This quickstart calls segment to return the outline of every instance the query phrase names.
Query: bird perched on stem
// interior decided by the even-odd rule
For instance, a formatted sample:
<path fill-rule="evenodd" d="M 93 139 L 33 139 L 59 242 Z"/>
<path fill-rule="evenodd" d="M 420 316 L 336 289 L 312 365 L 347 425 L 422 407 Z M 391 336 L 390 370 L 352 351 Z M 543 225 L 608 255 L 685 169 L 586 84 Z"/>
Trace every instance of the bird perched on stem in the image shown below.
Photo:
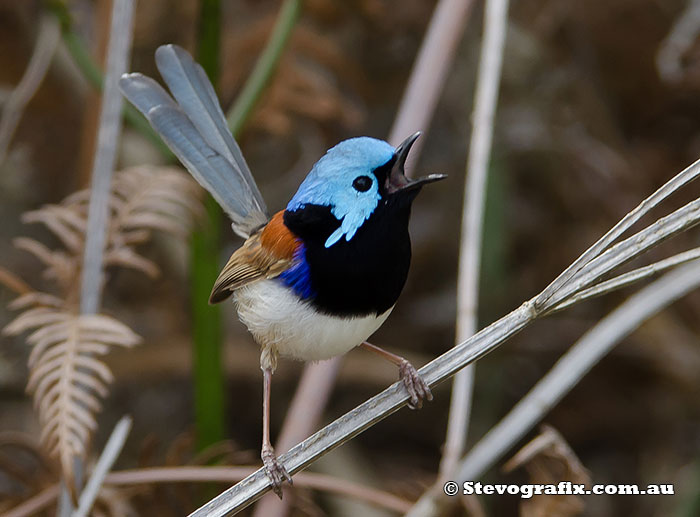
<path fill-rule="evenodd" d="M 361 346 L 398 365 L 400 377 L 410 396 L 409 407 L 420 408 L 424 399 L 432 400 L 429 388 L 406 359 L 365 342 L 389 316 L 404 285 L 412 256 L 408 228 L 411 204 L 423 185 L 445 178 L 440 173 L 412 180 L 405 176 L 404 167 L 409 150 L 420 133 L 411 136 L 395 149 L 384 141 L 367 137 L 352 138 L 335 145 L 315 164 L 285 209 L 269 217 L 266 206 L 239 148 L 231 134 L 213 88 L 202 68 L 182 48 L 167 44 L 156 51 L 156 64 L 174 99 L 155 80 L 137 73 L 124 75 L 119 82 L 123 93 L 143 114 L 198 182 L 209 191 L 231 218 L 233 230 L 247 240 L 231 257 L 213 286 L 210 303 L 219 303 L 232 295 L 240 318 L 261 347 L 261 367 L 264 379 L 262 460 L 276 493 L 281 497 L 281 484 L 292 479 L 274 454 L 269 431 L 271 378 L 280 356 L 306 361 L 325 360 Z"/>

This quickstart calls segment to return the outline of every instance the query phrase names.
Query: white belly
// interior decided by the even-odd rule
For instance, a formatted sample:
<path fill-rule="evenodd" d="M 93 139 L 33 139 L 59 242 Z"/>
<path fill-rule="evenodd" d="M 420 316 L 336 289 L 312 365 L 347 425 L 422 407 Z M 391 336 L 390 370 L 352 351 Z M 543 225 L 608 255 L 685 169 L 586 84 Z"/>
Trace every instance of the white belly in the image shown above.
<path fill-rule="evenodd" d="M 319 313 L 307 302 L 300 301 L 291 290 L 276 280 L 259 280 L 234 291 L 234 300 L 237 305 L 239 317 L 263 349 L 263 357 L 267 351 L 271 356 L 272 362 L 271 366 L 274 370 L 274 359 L 277 354 L 303 361 L 314 361 L 326 359 L 343 354 L 367 340 L 384 322 L 393 308 L 378 316 L 372 315 L 353 318 L 342 318 Z"/>

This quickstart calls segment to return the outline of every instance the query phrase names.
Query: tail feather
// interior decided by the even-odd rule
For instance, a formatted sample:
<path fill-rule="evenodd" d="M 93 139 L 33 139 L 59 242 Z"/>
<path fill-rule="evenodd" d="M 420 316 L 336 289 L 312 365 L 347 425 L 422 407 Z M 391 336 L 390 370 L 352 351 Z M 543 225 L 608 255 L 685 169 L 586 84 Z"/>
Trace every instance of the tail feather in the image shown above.
<path fill-rule="evenodd" d="M 119 82 L 122 92 L 146 117 L 154 128 L 199 183 L 207 189 L 232 219 L 234 232 L 245 237 L 267 222 L 269 218 L 264 201 L 241 152 L 230 132 L 213 88 L 202 68 L 182 49 L 173 45 L 159 47 L 156 53 L 157 66 L 176 101 L 154 80 L 140 74 L 124 74 Z"/>

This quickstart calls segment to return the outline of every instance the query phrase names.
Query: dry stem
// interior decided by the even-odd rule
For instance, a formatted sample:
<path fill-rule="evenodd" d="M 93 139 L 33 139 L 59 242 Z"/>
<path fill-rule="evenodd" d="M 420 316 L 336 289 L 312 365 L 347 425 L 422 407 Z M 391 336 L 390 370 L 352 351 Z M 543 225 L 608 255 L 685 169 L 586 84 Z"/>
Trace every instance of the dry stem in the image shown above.
<path fill-rule="evenodd" d="M 507 24 L 508 0 L 489 0 L 486 4 L 484 19 L 484 32 L 476 87 L 474 117 L 467 168 L 462 219 L 462 228 L 457 293 L 456 343 L 460 343 L 476 332 L 477 328 L 480 264 L 482 250 L 483 222 L 488 169 L 493 137 L 493 126 L 498 96 Z M 464 451 L 468 430 L 474 378 L 474 366 L 470 365 L 458 373 L 454 378 L 445 447 L 439 470 L 438 480 L 448 479 Z"/>
<path fill-rule="evenodd" d="M 538 317 L 546 313 L 621 264 L 641 254 L 654 244 L 662 241 L 671 235 L 700 222 L 700 211 L 694 209 L 694 202 L 651 225 L 649 229 L 638 232 L 645 238 L 626 241 L 605 251 L 625 230 L 667 196 L 696 177 L 700 172 L 699 160 L 670 180 L 625 217 L 603 237 L 585 252 L 539 295 L 423 367 L 419 372 L 425 381 L 432 386 L 444 380 L 466 365 L 484 356 Z M 330 424 L 279 458 L 289 472 L 296 473 L 317 459 L 397 410 L 408 401 L 409 396 L 401 384 L 396 383 Z M 250 504 L 270 488 L 270 482 L 262 468 L 192 513 L 193 517 L 216 517 L 238 511 Z"/>
<path fill-rule="evenodd" d="M 104 481 L 105 486 L 118 486 L 141 485 L 159 483 L 183 483 L 212 482 L 231 483 L 239 481 L 255 470 L 254 466 L 206 467 L 184 466 L 180 467 L 158 467 L 118 471 L 107 474 Z M 359 500 L 402 514 L 410 508 L 411 502 L 387 492 L 345 480 L 321 474 L 304 472 L 295 477 L 295 486 L 329 492 Z M 53 485 L 4 514 L 0 517 L 29 517 L 54 502 L 59 492 L 59 485 Z"/>
<path fill-rule="evenodd" d="M 603 319 L 579 339 L 554 366 L 510 412 L 478 442 L 460 463 L 457 480 L 472 480 L 480 476 L 521 438 L 560 400 L 580 381 L 582 377 L 618 343 L 648 319 L 691 291 L 700 286 L 700 264 L 697 260 L 668 273 L 639 291 Z"/>

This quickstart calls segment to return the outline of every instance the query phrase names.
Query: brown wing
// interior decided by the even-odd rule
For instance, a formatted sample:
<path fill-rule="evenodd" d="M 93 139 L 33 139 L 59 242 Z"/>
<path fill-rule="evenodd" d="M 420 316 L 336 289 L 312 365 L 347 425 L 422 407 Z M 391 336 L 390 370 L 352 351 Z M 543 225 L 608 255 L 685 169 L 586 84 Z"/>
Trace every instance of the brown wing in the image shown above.
<path fill-rule="evenodd" d="M 232 255 L 215 282 L 209 300 L 210 304 L 218 303 L 228 298 L 234 290 L 254 281 L 266 278 L 274 278 L 289 268 L 292 263 L 295 251 L 301 243 L 295 235 L 283 223 L 283 212 L 279 211 L 264 228 L 246 240 L 242 247 L 235 251 Z"/>

